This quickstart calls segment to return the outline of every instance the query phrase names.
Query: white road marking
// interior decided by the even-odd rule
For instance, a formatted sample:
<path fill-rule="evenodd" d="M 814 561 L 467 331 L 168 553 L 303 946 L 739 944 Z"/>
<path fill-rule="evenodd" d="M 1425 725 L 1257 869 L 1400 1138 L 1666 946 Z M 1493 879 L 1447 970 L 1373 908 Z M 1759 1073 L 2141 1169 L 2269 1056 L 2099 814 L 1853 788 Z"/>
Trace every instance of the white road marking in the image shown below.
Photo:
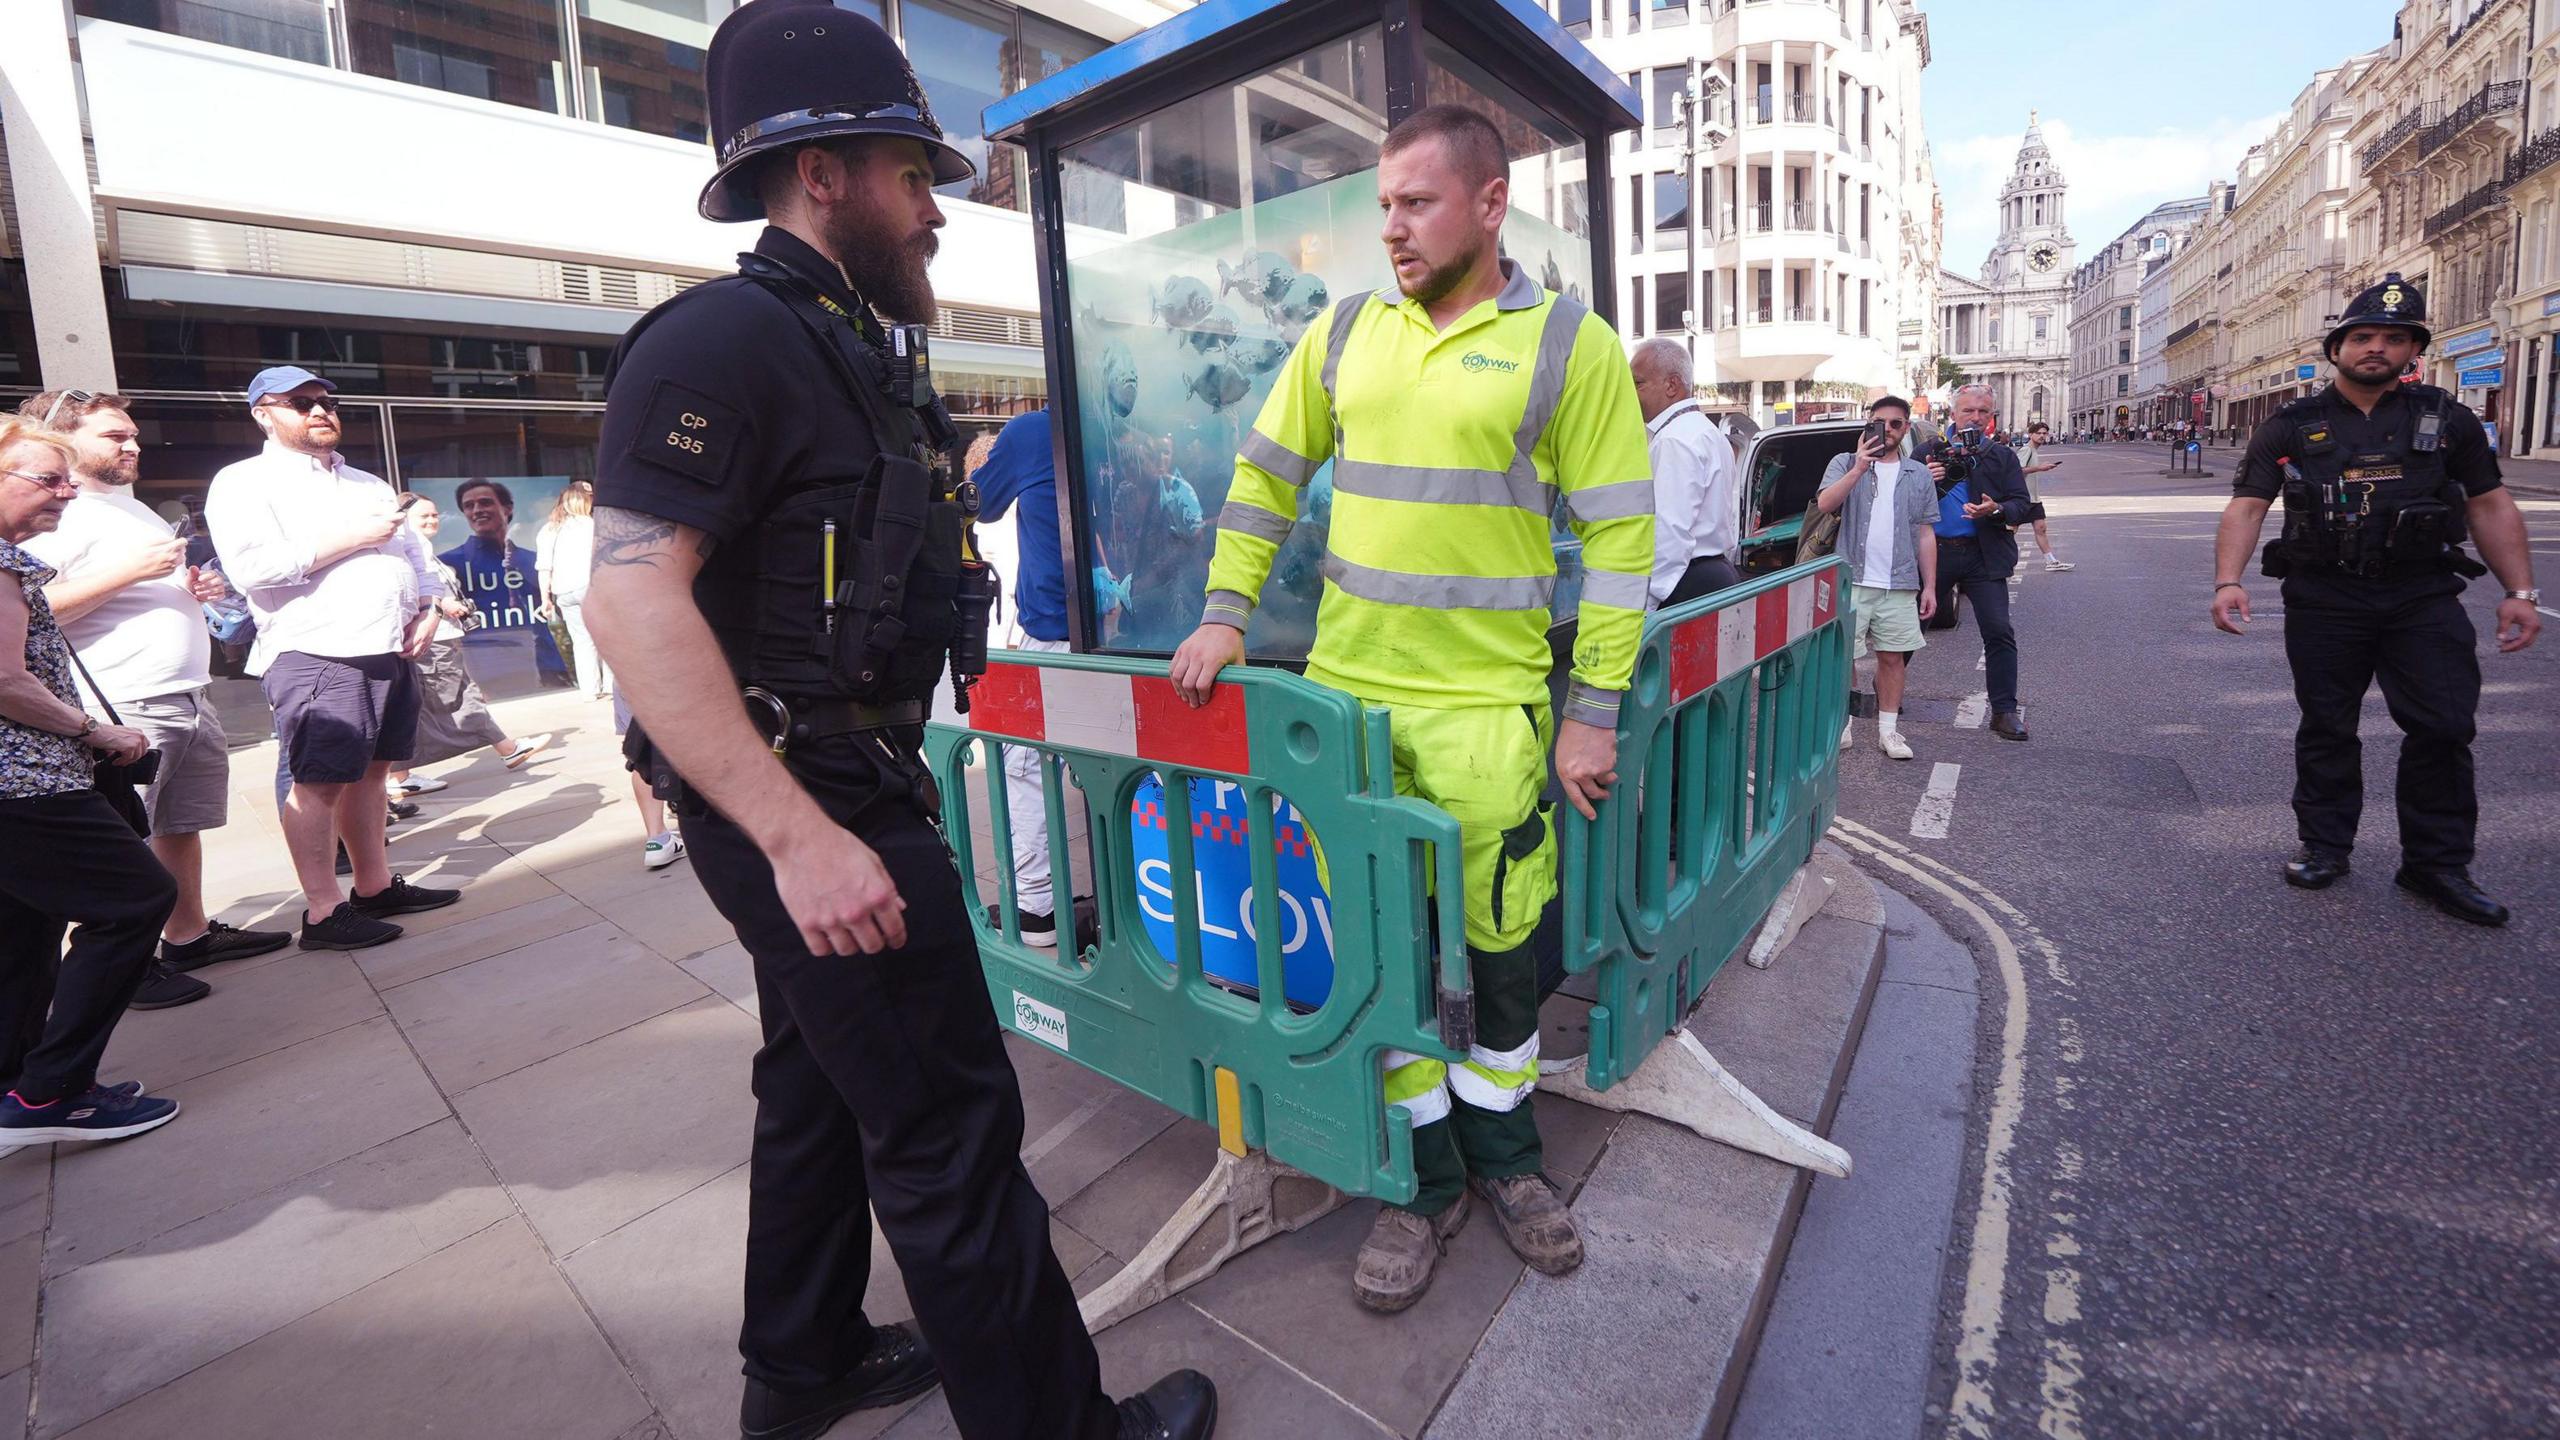
<path fill-rule="evenodd" d="M 1974 667 L 1978 672 L 1987 670 L 1987 655 L 1977 654 L 1974 661 Z"/>
<path fill-rule="evenodd" d="M 1054 1124 L 1020 1152 L 1020 1161 L 1027 1170 L 1068 1139 L 1124 1092 L 1115 1088 L 1093 1097 Z"/>
<path fill-rule="evenodd" d="M 1999 1068 L 1994 1087 L 1968 1260 L 1951 1416 L 1960 1435 L 1988 1440 L 2000 1418 L 1994 1397 L 2011 1237 L 2011 1156 L 2024 1108 L 2028 1006 L 2020 950 L 2010 931 L 1985 911 L 1984 904 L 2002 913 L 2044 957 L 2049 976 L 2067 990 L 2072 984 L 2058 951 L 2012 904 L 1968 877 L 1857 822 L 1841 818 L 1830 833 L 1850 848 L 1938 893 L 1981 929 L 1991 948 L 2005 994 Z M 2058 1440 L 2079 1440 L 2083 1434 L 2078 1386 L 2083 1370 L 2081 1350 L 2071 1338 L 2055 1332 L 2078 1326 L 2082 1283 L 2075 1262 L 2083 1250 L 2070 1228 L 2077 1220 L 2069 1187 L 2079 1179 L 2085 1161 L 2067 1143 L 2056 1150 L 2054 1208 L 2043 1218 L 2055 1231 L 2045 1240 L 2046 1288 L 2039 1368 L 2037 1432 Z M 2076 1025 L 2066 1029 L 2062 1060 L 2075 1065 L 2084 1051 Z"/>
<path fill-rule="evenodd" d="M 1912 818 L 1909 833 L 1921 839 L 1943 839 L 1947 837 L 1961 766 L 1955 763 L 1937 762 L 1933 767 L 1931 778 Z"/>
<path fill-rule="evenodd" d="M 2539 613 L 2554 618 L 2560 618 L 2560 611 L 2556 611 L 2547 607 L 2535 606 Z"/>
<path fill-rule="evenodd" d="M 1958 704 L 1953 723 L 1956 727 L 1978 729 L 1984 726 L 1988 717 L 1988 691 L 1976 691 Z"/>

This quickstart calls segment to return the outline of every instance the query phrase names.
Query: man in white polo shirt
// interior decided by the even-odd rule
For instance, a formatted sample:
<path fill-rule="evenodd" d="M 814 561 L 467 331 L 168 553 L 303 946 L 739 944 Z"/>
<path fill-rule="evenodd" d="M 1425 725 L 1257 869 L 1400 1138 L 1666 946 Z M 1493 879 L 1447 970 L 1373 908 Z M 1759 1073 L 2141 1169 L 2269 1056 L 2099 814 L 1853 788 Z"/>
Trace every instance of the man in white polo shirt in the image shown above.
<path fill-rule="evenodd" d="M 1937 496 L 1930 468 L 1901 456 L 1910 421 L 1909 404 L 1891 395 L 1871 403 L 1869 430 L 1855 451 L 1832 458 L 1814 502 L 1822 512 L 1842 514 L 1835 552 L 1851 562 L 1853 654 L 1860 658 L 1875 650 L 1879 749 L 1891 759 L 1909 760 L 1914 752 L 1897 728 L 1910 654 L 1925 645 L 1920 626 L 1935 610 Z M 1843 726 L 1842 749 L 1850 744 L 1852 724 Z"/>
<path fill-rule="evenodd" d="M 184 565 L 185 542 L 133 493 L 141 457 L 138 431 L 124 397 L 78 390 L 43 391 L 20 405 L 18 413 L 72 439 L 79 492 L 64 509 L 59 527 L 23 545 L 57 572 L 45 588 L 47 601 L 66 639 L 124 725 L 143 731 L 161 756 L 156 778 L 144 793 L 152 849 L 177 883 L 179 900 L 164 926 L 158 958 L 130 1005 L 138 1009 L 167 1008 L 205 997 L 210 987 L 184 973 L 220 961 L 270 952 L 290 942 L 289 933 L 240 930 L 206 916 L 202 899 L 202 834 L 227 822 L 228 738 L 204 691 L 210 681 L 210 642 L 202 605 L 228 593 L 220 577 Z"/>
<path fill-rule="evenodd" d="M 306 899 L 300 942 L 305 949 L 358 949 L 387 942 L 403 932 L 386 917 L 454 904 L 461 892 L 417 887 L 389 872 L 382 814 L 385 775 L 414 752 L 419 697 L 410 661 L 433 641 L 444 584 L 415 532 L 403 523 L 389 485 L 343 461 L 333 384 L 299 367 L 278 365 L 253 377 L 246 394 L 266 441 L 259 455 L 224 468 L 211 482 L 205 515 L 226 572 L 244 591 L 259 630 L 246 668 L 263 682 L 292 784 L 281 812 L 285 836 Z M 342 899 L 333 870 L 333 842 L 344 845 L 353 871 L 353 895 Z"/>

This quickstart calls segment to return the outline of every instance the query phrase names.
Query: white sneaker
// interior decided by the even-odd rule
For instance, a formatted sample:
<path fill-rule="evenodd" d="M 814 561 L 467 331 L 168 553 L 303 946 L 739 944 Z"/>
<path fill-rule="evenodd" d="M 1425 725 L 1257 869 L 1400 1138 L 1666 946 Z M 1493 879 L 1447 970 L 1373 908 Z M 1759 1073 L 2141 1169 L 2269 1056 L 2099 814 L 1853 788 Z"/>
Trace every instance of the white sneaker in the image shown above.
<path fill-rule="evenodd" d="M 644 864 L 651 870 L 662 869 L 686 857 L 687 847 L 680 833 L 670 831 L 651 838 L 644 843 Z"/>
<path fill-rule="evenodd" d="M 2049 572 L 2060 572 L 2073 570 L 2077 567 L 2072 563 L 2048 556 L 2044 568 Z"/>
<path fill-rule="evenodd" d="M 551 732 L 543 732 L 532 736 L 520 738 L 514 751 L 504 757 L 504 767 L 510 770 L 519 768 L 539 752 L 552 744 L 554 736 Z"/>
<path fill-rule="evenodd" d="M 405 780 L 387 783 L 386 792 L 394 798 L 405 798 L 442 791 L 448 788 L 448 782 L 440 779 L 413 776 Z"/>
<path fill-rule="evenodd" d="M 1839 748 L 1844 751 L 1850 749 L 1854 742 L 1854 720 L 1845 724 L 1840 737 Z"/>
<path fill-rule="evenodd" d="M 1878 741 L 1879 749 L 1887 756 L 1895 760 L 1907 761 L 1913 758 L 1912 748 L 1897 729 L 1880 730 Z"/>

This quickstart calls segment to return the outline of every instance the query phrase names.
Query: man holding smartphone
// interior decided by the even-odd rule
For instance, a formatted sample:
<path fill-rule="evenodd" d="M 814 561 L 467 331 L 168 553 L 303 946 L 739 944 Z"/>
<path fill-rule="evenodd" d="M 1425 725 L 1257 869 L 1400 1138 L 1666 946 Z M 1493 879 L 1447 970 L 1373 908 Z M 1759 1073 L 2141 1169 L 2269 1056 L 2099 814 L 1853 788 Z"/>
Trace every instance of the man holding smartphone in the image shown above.
<path fill-rule="evenodd" d="M 2029 494 L 2033 530 L 2039 549 L 2044 556 L 2046 571 L 2055 573 L 2071 571 L 2076 565 L 2059 558 L 2050 541 L 2048 524 L 2036 476 L 2059 466 L 2060 461 L 2039 461 L 2039 449 L 2052 439 L 2047 423 L 2037 421 L 2028 428 L 2026 444 L 2019 449 L 2018 457 Z"/>
<path fill-rule="evenodd" d="M 1875 650 L 1879 750 L 1894 760 L 1911 760 L 1913 751 L 1897 727 L 1910 654 L 1925 645 L 1920 624 L 1934 613 L 1937 552 L 1932 523 L 1936 509 L 1929 471 L 1901 456 L 1910 421 L 1909 403 L 1891 395 L 1870 404 L 1870 420 L 1855 452 L 1833 457 L 1814 502 L 1822 512 L 1842 515 L 1835 552 L 1851 563 L 1851 626 L 1855 656 Z M 1852 743 L 1853 720 L 1842 730 L 1842 749 Z"/>

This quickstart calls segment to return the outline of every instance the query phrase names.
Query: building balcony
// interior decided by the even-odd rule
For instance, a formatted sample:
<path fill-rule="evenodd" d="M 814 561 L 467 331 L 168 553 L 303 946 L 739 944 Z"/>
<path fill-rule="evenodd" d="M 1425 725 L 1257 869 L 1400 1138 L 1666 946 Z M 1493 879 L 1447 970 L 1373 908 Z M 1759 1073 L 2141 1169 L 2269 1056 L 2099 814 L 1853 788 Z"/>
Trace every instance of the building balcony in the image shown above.
<path fill-rule="evenodd" d="M 2365 173 L 2372 174 L 2380 170 L 2382 161 L 2428 126 L 2431 107 L 2423 103 L 2413 106 L 2379 136 L 2358 151 L 2359 164 Z"/>
<path fill-rule="evenodd" d="M 2461 21 L 2449 28 L 2445 39 L 2448 49 L 2460 43 L 2464 37 L 2474 32 L 2478 25 L 2508 0 L 2480 0 Z"/>
<path fill-rule="evenodd" d="M 2507 183 L 2511 186 L 2548 168 L 2560 159 L 2560 125 L 2555 125 L 2534 136 L 2510 156 L 2506 171 Z"/>
<path fill-rule="evenodd" d="M 2418 138 L 2417 158 L 2423 159 L 2444 147 L 2473 126 L 2492 116 L 2516 110 L 2521 103 L 2524 86 L 2521 80 L 2489 83 L 2435 124 L 2426 128 Z"/>
<path fill-rule="evenodd" d="M 2504 204 L 2507 181 L 2503 176 L 2481 185 L 2465 196 L 2432 215 L 2424 222 L 2423 237 L 2431 242 Z"/>

